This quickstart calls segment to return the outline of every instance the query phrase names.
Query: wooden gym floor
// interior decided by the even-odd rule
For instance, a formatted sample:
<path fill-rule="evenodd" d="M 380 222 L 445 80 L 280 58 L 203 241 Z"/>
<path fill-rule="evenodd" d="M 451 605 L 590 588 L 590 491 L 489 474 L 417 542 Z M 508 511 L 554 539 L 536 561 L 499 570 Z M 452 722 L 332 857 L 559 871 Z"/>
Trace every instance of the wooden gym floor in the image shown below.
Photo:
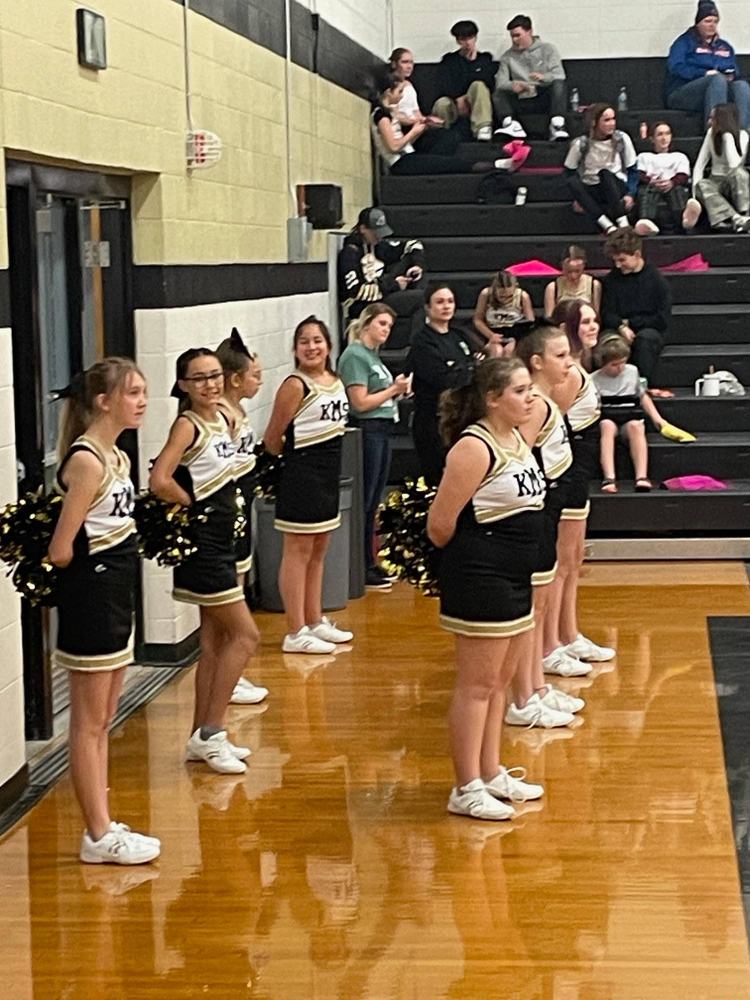
<path fill-rule="evenodd" d="M 618 645 L 617 666 L 581 683 L 566 682 L 589 700 L 577 731 L 506 730 L 504 764 L 522 765 L 548 788 L 543 804 L 521 807 L 513 823 L 491 824 L 446 815 L 444 807 L 451 780 L 444 721 L 453 674 L 451 639 L 436 627 L 436 604 L 402 585 L 355 602 L 337 618 L 358 632 L 353 649 L 324 659 L 280 654 L 281 617 L 261 614 L 262 657 L 249 674 L 272 689 L 267 709 L 232 708 L 230 732 L 255 750 L 246 776 L 222 776 L 180 760 L 191 717 L 191 670 L 112 735 L 113 813 L 120 819 L 163 838 L 163 855 L 156 865 L 129 869 L 80 865 L 75 855 L 81 824 L 67 776 L 0 843 L 0 996 L 5 1000 L 309 1000 L 486 1000 L 745 1000 L 750 997 L 750 968 L 707 630 L 707 616 L 750 616 L 750 592 L 743 565 L 739 564 L 593 565 L 581 588 L 582 624 L 594 640 Z"/>

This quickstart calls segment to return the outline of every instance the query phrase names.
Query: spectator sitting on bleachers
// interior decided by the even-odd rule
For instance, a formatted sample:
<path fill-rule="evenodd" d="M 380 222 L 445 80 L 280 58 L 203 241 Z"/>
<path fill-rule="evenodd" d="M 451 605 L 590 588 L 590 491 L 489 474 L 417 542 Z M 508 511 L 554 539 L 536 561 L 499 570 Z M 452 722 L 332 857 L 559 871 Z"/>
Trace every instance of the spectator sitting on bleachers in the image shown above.
<path fill-rule="evenodd" d="M 696 160 L 693 176 L 694 193 L 706 210 L 711 228 L 717 230 L 733 230 L 737 232 L 750 232 L 750 179 L 746 167 L 749 139 L 748 132 L 738 126 L 736 105 L 721 104 L 714 108 L 710 120 L 710 126 Z M 704 176 L 708 166 L 710 176 Z"/>
<path fill-rule="evenodd" d="M 637 221 L 634 228 L 639 235 L 643 236 L 659 234 L 660 230 L 657 220 L 665 217 L 671 224 L 671 231 L 689 231 L 696 225 L 701 213 L 701 205 L 696 199 L 689 197 L 690 165 L 686 154 L 671 149 L 672 131 L 668 122 L 658 121 L 651 127 L 652 152 L 643 152 L 638 155 L 636 162 L 639 184 L 636 202 Z"/>
<path fill-rule="evenodd" d="M 425 265 L 423 244 L 417 239 L 400 240 L 395 238 L 382 209 L 369 206 L 360 212 L 356 226 L 346 238 L 338 257 L 338 274 L 339 298 L 349 322 L 358 317 L 368 304 L 383 301 L 395 311 L 398 320 L 408 321 L 411 330 L 420 329 L 423 323 L 423 284 Z"/>
<path fill-rule="evenodd" d="M 475 22 L 468 20 L 461 20 L 452 25 L 451 32 L 458 45 L 458 50 L 443 55 L 438 71 L 438 87 L 440 95 L 433 105 L 432 114 L 444 120 L 448 129 L 460 118 L 469 118 L 472 136 L 480 141 L 490 141 L 492 137 L 492 94 L 494 87 L 496 65 L 490 52 L 478 52 L 477 45 L 478 28 Z"/>
<path fill-rule="evenodd" d="M 706 125 L 713 108 L 717 105 L 733 101 L 737 106 L 739 122 L 742 128 L 750 128 L 750 84 L 741 78 L 733 46 L 718 35 L 719 12 L 715 3 L 710 0 L 700 0 L 695 18 L 695 24 L 676 39 L 671 45 L 668 58 L 665 91 L 667 107 L 679 110 L 702 113 Z"/>
<path fill-rule="evenodd" d="M 552 316 L 557 305 L 566 301 L 579 300 L 591 305 L 598 315 L 601 303 L 601 281 L 586 273 L 587 256 L 584 249 L 576 245 L 569 245 L 563 252 L 561 263 L 562 276 L 548 283 L 544 292 L 544 316 Z"/>
<path fill-rule="evenodd" d="M 417 92 L 411 79 L 414 68 L 414 59 L 412 51 L 403 47 L 395 48 L 389 58 L 389 65 L 398 80 L 403 83 L 402 95 L 396 107 L 391 109 L 392 118 L 401 126 L 402 132 L 410 130 L 414 125 L 421 124 L 425 125 L 425 131 L 415 139 L 413 144 L 416 152 L 440 155 L 454 155 L 463 137 L 460 130 L 446 128 L 443 120 L 433 115 L 424 115 L 419 104 Z"/>
<path fill-rule="evenodd" d="M 565 140 L 569 137 L 565 127 L 565 115 L 567 100 L 566 76 L 557 48 L 550 43 L 543 42 L 533 32 L 531 19 L 525 15 L 517 15 L 506 25 L 513 45 L 500 56 L 493 102 L 500 128 L 495 132 L 514 138 L 525 138 L 526 132 L 518 119 L 522 113 L 543 113 L 550 115 L 549 134 L 550 140 Z"/>
<path fill-rule="evenodd" d="M 606 242 L 606 252 L 611 257 L 614 267 L 604 278 L 602 294 L 602 326 L 614 330 L 631 345 L 632 359 L 643 377 L 650 383 L 662 350 L 671 312 L 671 298 L 668 284 L 657 268 L 645 261 L 642 251 L 642 239 L 631 228 L 615 232 Z M 663 395 L 663 391 L 655 390 L 653 394 Z"/>
<path fill-rule="evenodd" d="M 494 277 L 490 286 L 484 288 L 479 294 L 474 311 L 473 322 L 474 327 L 487 344 L 502 347 L 502 354 L 512 354 L 518 334 L 517 324 L 533 323 L 535 318 L 533 306 L 529 294 L 519 286 L 515 275 L 506 270 L 500 270 Z"/>
<path fill-rule="evenodd" d="M 626 133 L 617 129 L 615 111 L 610 105 L 600 103 L 592 105 L 587 114 L 588 133 L 573 140 L 564 162 L 569 186 L 574 199 L 605 233 L 610 233 L 618 227 L 629 227 L 627 216 L 635 201 L 628 187 L 635 187 L 637 176 L 635 172 L 636 153 L 631 139 Z"/>

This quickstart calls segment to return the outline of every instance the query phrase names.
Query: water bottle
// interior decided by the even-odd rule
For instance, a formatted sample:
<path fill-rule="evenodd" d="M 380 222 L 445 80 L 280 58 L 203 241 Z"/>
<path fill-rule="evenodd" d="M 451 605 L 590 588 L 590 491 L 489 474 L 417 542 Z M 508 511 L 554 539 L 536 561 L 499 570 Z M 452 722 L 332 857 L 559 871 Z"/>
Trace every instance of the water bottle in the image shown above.
<path fill-rule="evenodd" d="M 624 112 L 628 110 L 628 98 L 626 86 L 622 86 L 619 91 L 618 99 L 617 104 L 617 108 L 618 112 Z"/>
<path fill-rule="evenodd" d="M 580 97 L 578 88 L 573 88 L 570 95 L 570 108 L 573 113 L 578 113 L 580 108 Z"/>

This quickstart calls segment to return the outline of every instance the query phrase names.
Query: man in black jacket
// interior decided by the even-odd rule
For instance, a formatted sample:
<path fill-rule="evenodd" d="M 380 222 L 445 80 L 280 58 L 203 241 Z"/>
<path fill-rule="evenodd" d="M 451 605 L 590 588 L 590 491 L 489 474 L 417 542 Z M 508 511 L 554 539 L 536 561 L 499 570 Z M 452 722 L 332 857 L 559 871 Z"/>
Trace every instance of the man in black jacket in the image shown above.
<path fill-rule="evenodd" d="M 631 344 L 631 361 L 646 380 L 650 382 L 662 350 L 671 314 L 671 297 L 668 284 L 657 268 L 645 262 L 642 252 L 642 240 L 631 228 L 623 228 L 614 233 L 607 241 L 605 248 L 614 266 L 602 283 L 602 328 L 615 330 Z"/>
<path fill-rule="evenodd" d="M 446 127 L 451 127 L 459 117 L 470 119 L 472 135 L 480 141 L 490 141 L 492 137 L 492 96 L 497 66 L 489 52 L 478 52 L 477 47 L 478 28 L 475 22 L 461 19 L 452 26 L 451 31 L 458 45 L 458 50 L 444 55 L 438 68 L 438 87 L 441 95 L 432 107 L 432 114 L 446 121 Z"/>
<path fill-rule="evenodd" d="M 338 274 L 339 296 L 347 320 L 352 321 L 372 302 L 385 301 L 397 314 L 397 324 L 405 328 L 402 336 L 392 337 L 395 347 L 398 340 L 408 340 L 411 331 L 421 328 L 424 320 L 423 305 L 423 290 L 425 265 L 423 244 L 417 239 L 400 240 L 395 238 L 382 209 L 368 206 L 360 212 L 356 226 L 346 238 L 338 257 Z"/>

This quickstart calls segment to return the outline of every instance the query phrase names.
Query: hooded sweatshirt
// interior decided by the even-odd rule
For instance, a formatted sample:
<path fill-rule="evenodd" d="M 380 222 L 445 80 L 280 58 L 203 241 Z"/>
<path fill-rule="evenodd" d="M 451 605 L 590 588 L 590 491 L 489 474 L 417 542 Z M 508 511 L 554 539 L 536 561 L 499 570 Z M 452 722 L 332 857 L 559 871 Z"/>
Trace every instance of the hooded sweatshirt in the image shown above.
<path fill-rule="evenodd" d="M 534 36 L 532 43 L 527 49 L 519 50 L 512 47 L 501 55 L 496 82 L 496 89 L 502 91 L 512 91 L 512 82 L 530 82 L 536 87 L 545 87 L 557 80 L 566 80 L 566 75 L 558 52 L 554 44 L 542 42 L 538 36 Z M 542 81 L 532 81 L 530 73 L 542 73 L 544 78 Z M 535 96 L 527 92 L 519 95 L 520 98 Z"/>
<path fill-rule="evenodd" d="M 690 28 L 676 39 L 671 45 L 668 58 L 665 91 L 667 97 L 676 89 L 691 81 L 704 77 L 709 70 L 716 70 L 723 74 L 734 74 L 736 79 L 741 76 L 737 67 L 734 49 L 729 42 L 717 36 L 710 42 L 703 42 L 695 28 Z"/>

